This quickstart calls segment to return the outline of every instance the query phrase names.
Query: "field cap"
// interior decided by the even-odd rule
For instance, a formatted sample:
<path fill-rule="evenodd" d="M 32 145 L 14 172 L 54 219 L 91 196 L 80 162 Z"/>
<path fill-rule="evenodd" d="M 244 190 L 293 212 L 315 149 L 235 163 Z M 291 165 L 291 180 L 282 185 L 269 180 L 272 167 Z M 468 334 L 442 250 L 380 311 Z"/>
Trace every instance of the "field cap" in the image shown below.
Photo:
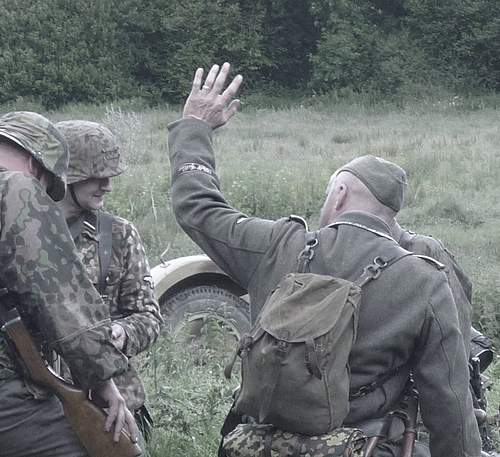
<path fill-rule="evenodd" d="M 400 167 L 394 163 L 372 155 L 366 155 L 354 159 L 339 169 L 337 172 L 346 171 L 351 173 L 361 180 L 371 192 L 381 203 L 397 212 L 402 208 L 404 200 L 405 189 L 407 185 L 407 180 L 405 171 Z"/>
<path fill-rule="evenodd" d="M 68 162 L 68 151 L 66 142 L 63 137 L 49 120 L 43 116 L 37 113 L 26 111 L 19 111 L 15 112 L 10 112 L 0 117 L 0 136 L 5 138 L 18 145 L 32 156 L 50 174 L 51 178 L 47 191 L 48 194 L 53 200 L 58 201 L 64 197 L 66 189 L 66 174 Z"/>
<path fill-rule="evenodd" d="M 56 124 L 57 128 L 65 138 L 68 144 L 70 154 L 67 176 L 67 180 L 68 184 L 79 182 L 92 178 L 104 178 L 113 177 L 121 174 L 124 170 L 120 163 L 120 148 L 115 136 L 108 128 L 101 124 L 94 122 L 82 120 L 71 120 L 69 121 L 63 121 Z"/>

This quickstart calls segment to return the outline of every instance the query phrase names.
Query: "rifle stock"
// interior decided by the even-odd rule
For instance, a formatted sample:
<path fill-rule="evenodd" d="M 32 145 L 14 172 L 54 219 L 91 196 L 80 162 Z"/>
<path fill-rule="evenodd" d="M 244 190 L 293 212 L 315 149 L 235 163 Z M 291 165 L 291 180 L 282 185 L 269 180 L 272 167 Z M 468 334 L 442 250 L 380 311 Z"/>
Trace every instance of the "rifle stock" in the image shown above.
<path fill-rule="evenodd" d="M 91 457 L 136 457 L 141 455 L 141 449 L 137 444 L 132 442 L 126 431 L 122 430 L 119 441 L 114 443 L 112 433 L 104 431 L 106 416 L 105 412 L 91 402 L 83 392 L 53 373 L 41 356 L 32 338 L 21 319 L 17 310 L 14 308 L 7 313 L 8 318 L 2 328 L 13 343 L 32 381 L 48 389 L 56 395 L 62 403 L 65 416 L 85 448 Z"/>
<path fill-rule="evenodd" d="M 414 388 L 410 388 L 408 396 L 405 400 L 404 410 L 402 416 L 405 426 L 403 437 L 402 450 L 402 457 L 412 457 L 417 433 L 418 398 L 418 393 Z"/>

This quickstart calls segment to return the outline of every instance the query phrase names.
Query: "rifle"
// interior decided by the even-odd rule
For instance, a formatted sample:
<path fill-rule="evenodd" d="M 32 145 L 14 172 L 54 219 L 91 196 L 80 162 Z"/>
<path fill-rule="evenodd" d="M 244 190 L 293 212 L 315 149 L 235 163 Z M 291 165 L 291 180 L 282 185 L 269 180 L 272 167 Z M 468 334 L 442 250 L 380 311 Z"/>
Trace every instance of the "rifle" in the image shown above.
<path fill-rule="evenodd" d="M 389 413 L 383 418 L 380 424 L 380 428 L 376 435 L 369 438 L 365 448 L 365 457 L 370 457 L 380 441 L 387 439 L 393 418 L 398 418 L 402 420 L 405 426 L 401 447 L 401 453 L 400 457 L 412 457 L 417 433 L 418 396 L 418 392 L 413 387 L 413 379 L 410 377 L 405 394 L 397 409 Z"/>
<path fill-rule="evenodd" d="M 131 441 L 129 434 L 125 430 L 121 431 L 119 442 L 114 442 L 112 433 L 106 432 L 104 428 L 106 419 L 105 412 L 89 400 L 86 393 L 67 382 L 54 373 L 43 359 L 26 327 L 22 321 L 18 311 L 15 307 L 5 313 L 3 317 L 5 321 L 2 328 L 14 345 L 31 380 L 35 383 L 48 389 L 58 397 L 62 404 L 65 416 L 78 437 L 81 443 L 91 457 L 138 457 L 142 452 L 139 446 Z"/>
<path fill-rule="evenodd" d="M 402 457 L 412 457 L 417 433 L 418 398 L 418 392 L 413 388 L 412 381 L 408 392 L 403 400 L 402 405 L 394 414 L 402 418 L 405 428 L 403 435 L 402 452 Z"/>

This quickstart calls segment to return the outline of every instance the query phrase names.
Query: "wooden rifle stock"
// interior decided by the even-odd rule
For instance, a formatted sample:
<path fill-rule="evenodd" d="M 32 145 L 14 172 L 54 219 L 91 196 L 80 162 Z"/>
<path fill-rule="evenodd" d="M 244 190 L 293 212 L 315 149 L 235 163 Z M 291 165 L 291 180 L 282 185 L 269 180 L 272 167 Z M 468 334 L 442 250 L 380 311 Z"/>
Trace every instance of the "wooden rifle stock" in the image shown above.
<path fill-rule="evenodd" d="M 137 444 L 132 442 L 129 435 L 122 429 L 118 443 L 113 441 L 113 433 L 104 431 L 106 416 L 104 411 L 90 401 L 85 393 L 62 379 L 53 372 L 42 358 L 32 338 L 21 319 L 17 310 L 14 308 L 7 312 L 5 322 L 2 329 L 13 343 L 32 381 L 48 389 L 56 395 L 62 403 L 65 416 L 85 448 L 91 457 L 135 457 L 141 455 L 141 449 Z"/>
<path fill-rule="evenodd" d="M 402 457 L 412 457 L 417 433 L 418 398 L 418 393 L 415 389 L 411 388 L 404 403 L 404 410 L 401 416 L 405 426 L 403 437 L 402 450 Z"/>
<path fill-rule="evenodd" d="M 370 437 L 365 447 L 365 457 L 371 457 L 378 443 L 387 439 L 387 437 L 391 424 L 392 418 L 397 417 L 403 421 L 405 427 L 402 440 L 400 457 L 412 457 L 417 434 L 418 397 L 418 393 L 413 387 L 413 380 L 410 380 L 405 395 L 398 408 L 381 419 L 383 421 L 380 433 L 375 436 Z"/>

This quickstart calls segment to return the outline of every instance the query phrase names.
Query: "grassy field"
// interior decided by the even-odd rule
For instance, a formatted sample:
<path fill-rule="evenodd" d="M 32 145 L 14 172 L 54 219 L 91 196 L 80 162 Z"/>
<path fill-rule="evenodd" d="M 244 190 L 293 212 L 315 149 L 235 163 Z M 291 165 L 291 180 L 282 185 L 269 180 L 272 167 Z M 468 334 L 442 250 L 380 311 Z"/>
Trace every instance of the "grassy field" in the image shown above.
<path fill-rule="evenodd" d="M 440 238 L 454 253 L 474 284 L 474 321 L 476 326 L 500 343 L 500 96 L 460 97 L 449 94 L 423 99 L 402 99 L 386 102 L 362 97 L 305 99 L 298 105 L 279 99 L 245 98 L 243 93 L 243 108 L 231 124 L 217 132 L 215 139 L 219 172 L 225 194 L 232 203 L 247 213 L 275 219 L 292 213 L 305 215 L 315 227 L 326 184 L 331 173 L 340 165 L 358 155 L 375 154 L 396 162 L 407 170 L 410 181 L 405 207 L 398 217 L 402 225 L 415 231 Z M 149 109 L 133 102 L 99 107 L 76 105 L 48 114 L 54 120 L 81 118 L 102 121 L 121 137 L 128 172 L 114 181 L 115 189 L 108 200 L 107 208 L 136 223 L 145 242 L 152 266 L 158 262 L 160 253 L 170 244 L 169 258 L 200 252 L 176 226 L 170 205 L 167 148 L 167 123 L 179 117 L 179 110 L 169 107 Z M 223 381 L 220 358 L 215 353 L 194 354 L 189 349 L 173 345 L 168 335 L 164 335 L 156 348 L 142 360 L 153 413 L 160 428 L 150 446 L 150 455 L 186 455 L 204 457 L 216 453 L 219 428 L 234 385 Z M 496 363 L 489 372 L 495 382 L 490 397 L 490 413 L 494 414 L 500 402 L 500 364 Z"/>
<path fill-rule="evenodd" d="M 244 212 L 275 219 L 292 213 L 305 216 L 315 226 L 328 177 L 337 167 L 358 155 L 375 154 L 396 162 L 407 170 L 410 182 L 405 205 L 399 216 L 400 223 L 409 229 L 440 238 L 453 252 L 474 283 L 475 324 L 499 342 L 500 272 L 500 96 L 462 97 L 447 95 L 446 97 L 417 100 L 401 100 L 383 103 L 359 97 L 348 101 L 331 98 L 304 100 L 302 105 L 288 106 L 280 99 L 273 100 L 279 107 L 256 108 L 263 100 L 250 99 L 230 125 L 218 131 L 215 138 L 219 174 L 226 197 Z M 153 265 L 158 263 L 160 253 L 170 244 L 170 257 L 199 252 L 176 225 L 170 206 L 169 189 L 170 172 L 167 156 L 167 124 L 179 117 L 180 109 L 146 109 L 129 104 L 101 106 L 76 105 L 48 115 L 54 119 L 86 118 L 102 121 L 119 134 L 123 144 L 127 172 L 114 180 L 115 189 L 106 202 L 109 209 L 133 221 L 139 228 Z"/>

